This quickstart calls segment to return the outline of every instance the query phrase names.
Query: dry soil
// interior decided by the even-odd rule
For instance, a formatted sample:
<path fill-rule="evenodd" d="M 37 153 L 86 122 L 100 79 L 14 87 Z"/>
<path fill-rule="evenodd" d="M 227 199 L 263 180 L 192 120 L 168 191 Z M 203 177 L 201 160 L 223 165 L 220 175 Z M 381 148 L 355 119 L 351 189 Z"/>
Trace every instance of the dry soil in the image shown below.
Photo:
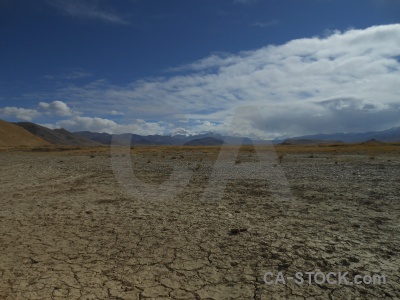
<path fill-rule="evenodd" d="M 1 193 L 0 230 L 0 299 L 400 299 L 400 155 L 396 153 L 370 155 L 363 153 L 288 153 L 270 167 L 283 169 L 294 200 L 288 201 L 273 196 L 265 179 L 237 179 L 228 181 L 222 201 L 202 201 L 202 194 L 209 180 L 217 153 L 199 150 L 187 151 L 173 151 L 153 150 L 132 154 L 132 166 L 137 177 L 147 183 L 161 183 L 168 178 L 174 165 L 185 163 L 193 173 L 187 187 L 170 199 L 137 199 L 125 191 L 116 178 L 109 152 L 0 152 Z M 350 282 L 355 275 L 386 275 L 386 284 L 298 284 L 293 280 L 271 285 L 266 285 L 263 278 L 266 271 L 292 276 L 297 272 L 347 272 Z M 256 159 L 254 153 L 241 153 L 237 161 L 237 166 Z M 126 154 L 120 152 L 119 157 L 124 158 Z"/>

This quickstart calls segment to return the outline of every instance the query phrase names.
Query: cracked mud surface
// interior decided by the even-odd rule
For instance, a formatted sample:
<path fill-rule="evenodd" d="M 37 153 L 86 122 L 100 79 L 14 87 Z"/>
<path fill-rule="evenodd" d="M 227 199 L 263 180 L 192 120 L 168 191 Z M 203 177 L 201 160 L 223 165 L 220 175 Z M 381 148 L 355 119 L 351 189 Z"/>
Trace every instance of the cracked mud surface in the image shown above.
<path fill-rule="evenodd" d="M 59 153 L 0 153 L 1 190 L 0 233 L 0 299 L 400 299 L 400 156 L 396 154 L 378 156 L 373 160 L 364 155 L 336 155 L 322 154 L 311 157 L 307 154 L 292 154 L 285 156 L 281 165 L 284 170 L 295 199 L 291 201 L 280 201 L 272 197 L 265 180 L 233 180 L 228 182 L 223 199 L 217 203 L 200 200 L 216 158 L 200 151 L 181 154 L 143 153 L 134 157 L 135 174 L 146 182 L 161 182 L 168 178 L 175 160 L 187 161 L 191 164 L 194 174 L 187 187 L 175 197 L 166 201 L 130 199 L 115 178 L 109 156 L 103 153 L 94 156 Z M 266 285 L 263 280 L 265 271 L 280 272 L 293 276 L 298 271 L 348 272 L 349 276 L 359 274 L 385 274 L 386 285 L 361 285 L 297 284 L 290 280 L 284 284 Z M 240 232 L 232 234 L 231 229 L 247 229 Z"/>

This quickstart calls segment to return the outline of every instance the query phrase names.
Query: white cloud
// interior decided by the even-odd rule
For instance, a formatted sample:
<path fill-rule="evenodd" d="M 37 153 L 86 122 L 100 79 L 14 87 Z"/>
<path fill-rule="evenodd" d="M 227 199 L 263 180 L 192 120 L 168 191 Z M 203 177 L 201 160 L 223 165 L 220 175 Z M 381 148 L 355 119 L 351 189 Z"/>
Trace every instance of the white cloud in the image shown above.
<path fill-rule="evenodd" d="M 37 111 L 38 110 L 13 107 L 3 107 L 5 108 L 0 108 L 0 115 L 6 117 L 15 117 L 21 120 L 28 121 L 32 121 L 32 119 L 40 115 L 41 114 Z"/>
<path fill-rule="evenodd" d="M 71 119 L 63 120 L 57 122 L 56 125 L 71 131 L 81 131 L 88 130 L 86 131 L 105 132 L 112 133 L 114 128 L 118 126 L 114 121 L 107 119 L 100 118 L 96 117 L 95 118 L 89 117 L 82 117 L 78 116 Z"/>
<path fill-rule="evenodd" d="M 279 135 L 295 135 L 322 132 L 378 130 L 400 125 L 398 110 L 400 103 L 400 24 L 373 26 L 360 30 L 352 29 L 345 32 L 333 31 L 330 35 L 292 40 L 282 45 L 270 45 L 260 49 L 232 54 L 214 54 L 203 59 L 175 69 L 176 73 L 168 77 L 153 78 L 140 80 L 126 86 L 112 85 L 103 80 L 82 86 L 70 86 L 57 92 L 59 96 L 77 101 L 80 111 L 93 114 L 106 114 L 113 110 L 124 112 L 125 119 L 163 120 L 177 125 L 175 130 L 183 131 L 210 130 L 224 130 L 223 124 L 229 124 L 235 108 L 244 105 L 254 105 L 259 107 L 265 118 L 252 127 L 252 132 L 267 137 Z M 145 130 L 158 132 L 164 128 L 154 123 Z M 185 119 L 200 120 L 199 124 L 178 122 Z M 250 131 L 247 123 L 237 130 Z"/>
<path fill-rule="evenodd" d="M 120 133 L 133 133 L 142 135 L 163 134 L 166 132 L 166 128 L 162 122 L 147 122 L 141 119 L 137 119 L 134 123 L 124 124 L 119 124 L 109 119 L 100 118 L 96 117 L 82 117 L 78 116 L 71 119 L 58 121 L 53 127 L 61 127 L 73 132 L 80 131 L 85 131 L 102 132 L 119 134 Z"/>
<path fill-rule="evenodd" d="M 64 78 L 72 80 L 77 79 L 85 78 L 93 76 L 92 75 L 92 73 L 84 70 L 82 69 L 79 69 L 72 71 L 64 75 Z"/>
<path fill-rule="evenodd" d="M 47 0 L 46 2 L 62 11 L 64 13 L 72 17 L 87 19 L 92 19 L 99 20 L 112 23 L 121 24 L 129 24 L 128 20 L 127 20 L 121 15 L 114 11 L 109 8 L 108 9 L 100 7 L 100 1 L 94 0 Z"/>
<path fill-rule="evenodd" d="M 76 114 L 67 104 L 61 101 L 57 100 L 50 103 L 42 102 L 39 103 L 39 107 L 43 110 L 47 112 L 45 113 L 61 116 L 70 116 L 74 114 Z"/>
<path fill-rule="evenodd" d="M 116 110 L 111 110 L 110 114 L 116 116 L 120 115 L 121 116 L 125 114 Z"/>
<path fill-rule="evenodd" d="M 50 129 L 58 129 L 61 127 L 57 125 L 56 124 L 48 123 L 37 123 L 38 125 L 49 128 Z"/>

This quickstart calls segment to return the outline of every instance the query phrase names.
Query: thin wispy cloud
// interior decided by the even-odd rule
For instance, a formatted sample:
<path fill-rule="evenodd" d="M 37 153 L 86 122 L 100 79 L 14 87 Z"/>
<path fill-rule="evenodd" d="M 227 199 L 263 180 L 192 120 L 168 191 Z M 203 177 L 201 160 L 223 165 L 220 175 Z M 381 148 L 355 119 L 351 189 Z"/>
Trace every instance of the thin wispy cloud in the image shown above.
<path fill-rule="evenodd" d="M 257 22 L 259 21 L 252 23 L 252 26 L 264 28 L 276 26 L 280 25 L 280 22 L 277 20 L 270 20 L 272 21 L 264 22 Z"/>
<path fill-rule="evenodd" d="M 92 73 L 80 68 L 77 69 L 73 70 L 72 70 L 63 74 L 53 75 L 46 75 L 42 76 L 46 79 L 51 80 L 76 80 L 80 79 L 87 78 L 91 77 L 93 75 Z"/>
<path fill-rule="evenodd" d="M 111 23 L 127 25 L 129 22 L 123 15 L 109 8 L 104 8 L 100 5 L 104 2 L 103 1 L 95 0 L 47 0 L 46 2 L 50 5 L 56 8 L 65 14 L 72 17 L 84 19 L 89 19 L 102 21 Z"/>

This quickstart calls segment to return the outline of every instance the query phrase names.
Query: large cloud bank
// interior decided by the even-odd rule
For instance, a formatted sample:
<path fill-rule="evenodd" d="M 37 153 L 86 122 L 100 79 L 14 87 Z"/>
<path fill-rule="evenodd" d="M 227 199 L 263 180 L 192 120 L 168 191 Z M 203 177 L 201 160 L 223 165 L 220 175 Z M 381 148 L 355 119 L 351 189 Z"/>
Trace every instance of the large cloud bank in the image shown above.
<path fill-rule="evenodd" d="M 123 112 L 124 116 L 118 121 L 126 124 L 110 126 L 112 131 L 134 124 L 140 128 L 141 122 L 147 132 L 162 133 L 180 132 L 187 133 L 206 131 L 227 131 L 229 123 L 237 107 L 250 105 L 258 107 L 264 118 L 253 123 L 243 122 L 245 127 L 236 129 L 238 133 L 244 132 L 264 137 L 270 137 L 316 133 L 363 131 L 384 129 L 400 125 L 399 112 L 400 100 L 400 24 L 373 26 L 360 30 L 353 29 L 345 32 L 334 32 L 326 36 L 292 40 L 282 45 L 270 45 L 260 49 L 236 54 L 212 55 L 196 62 L 169 70 L 168 77 L 144 79 L 125 86 L 113 85 L 104 80 L 93 82 L 84 86 L 70 86 L 57 91 L 57 97 L 70 100 L 84 115 L 95 114 L 107 120 L 107 112 L 116 111 Z M 71 127 L 86 123 L 76 117 L 59 122 Z M 94 120 L 89 127 L 93 130 L 97 129 Z"/>

